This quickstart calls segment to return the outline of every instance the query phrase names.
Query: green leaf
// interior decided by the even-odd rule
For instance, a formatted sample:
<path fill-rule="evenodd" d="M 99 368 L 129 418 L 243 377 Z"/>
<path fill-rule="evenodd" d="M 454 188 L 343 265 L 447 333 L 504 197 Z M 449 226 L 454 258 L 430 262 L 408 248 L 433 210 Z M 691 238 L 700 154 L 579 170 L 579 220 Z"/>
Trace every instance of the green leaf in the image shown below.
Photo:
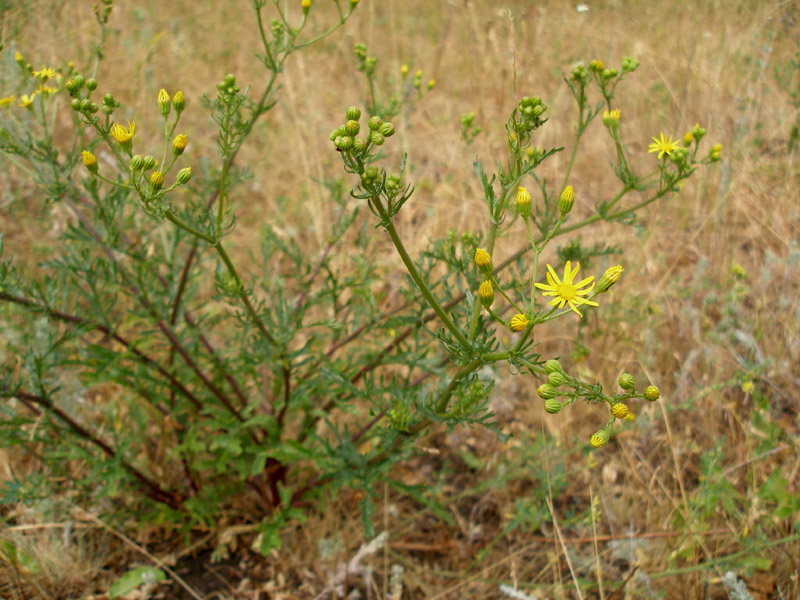
<path fill-rule="evenodd" d="M 156 582 L 166 579 L 166 575 L 161 570 L 151 566 L 143 566 L 130 571 L 121 577 L 113 584 L 109 590 L 109 597 L 113 599 L 127 594 L 139 587 L 143 585 L 151 585 Z"/>
<path fill-rule="evenodd" d="M 0 544 L 0 557 L 4 559 L 13 565 L 21 568 L 31 574 L 35 574 L 40 572 L 39 566 L 35 559 L 17 547 L 13 541 L 3 540 Z"/>

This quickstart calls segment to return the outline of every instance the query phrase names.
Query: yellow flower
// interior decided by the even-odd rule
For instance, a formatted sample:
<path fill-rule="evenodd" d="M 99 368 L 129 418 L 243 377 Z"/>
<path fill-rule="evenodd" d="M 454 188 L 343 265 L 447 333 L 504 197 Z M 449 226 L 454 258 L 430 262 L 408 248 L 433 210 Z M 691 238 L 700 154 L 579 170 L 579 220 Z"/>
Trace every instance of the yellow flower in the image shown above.
<path fill-rule="evenodd" d="M 184 151 L 186 147 L 188 139 L 185 134 L 180 134 L 174 138 L 173 143 L 173 155 L 177 156 L 181 155 Z"/>
<path fill-rule="evenodd" d="M 609 440 L 609 436 L 607 432 L 603 430 L 600 430 L 593 434 L 590 440 L 590 444 L 595 448 L 600 448 L 606 445 Z"/>
<path fill-rule="evenodd" d="M 520 313 L 515 315 L 511 318 L 509 326 L 512 330 L 516 332 L 520 332 L 526 329 L 529 323 L 526 315 Z"/>
<path fill-rule="evenodd" d="M 654 142 L 649 145 L 649 153 L 659 152 L 658 159 L 662 158 L 664 154 L 671 155 L 672 152 L 678 148 L 678 142 L 672 140 L 672 134 L 667 139 L 662 132 L 660 135 L 660 139 L 654 137 L 652 138 Z"/>
<path fill-rule="evenodd" d="M 409 68 L 407 64 L 403 64 L 401 67 L 400 71 L 402 76 L 404 77 L 408 74 L 409 70 Z"/>
<path fill-rule="evenodd" d="M 33 75 L 37 77 L 41 77 L 45 81 L 53 77 L 55 73 L 54 69 L 47 67 L 42 67 L 42 69 L 38 71 L 33 71 Z"/>
<path fill-rule="evenodd" d="M 93 173 L 97 173 L 98 169 L 97 162 L 95 156 L 90 152 L 85 150 L 81 152 L 81 154 L 83 163 L 89 172 Z"/>
<path fill-rule="evenodd" d="M 611 412 L 614 417 L 618 419 L 623 419 L 627 417 L 629 413 L 629 410 L 627 405 L 621 402 L 616 402 L 611 408 Z"/>
<path fill-rule="evenodd" d="M 602 116 L 602 120 L 605 125 L 614 127 L 618 125 L 620 120 L 620 109 L 614 109 L 610 111 L 604 111 Z"/>
<path fill-rule="evenodd" d="M 33 92 L 30 96 L 23 94 L 19 99 L 19 105 L 26 108 L 31 106 L 36 95 L 36 92 Z"/>
<path fill-rule="evenodd" d="M 566 303 L 577 315 L 582 316 L 576 306 L 583 305 L 600 306 L 596 302 L 580 297 L 589 294 L 594 290 L 594 283 L 588 289 L 579 289 L 593 282 L 594 276 L 588 277 L 577 283 L 572 283 L 579 269 L 578 262 L 573 270 L 571 261 L 567 261 L 565 267 L 563 281 L 560 280 L 551 265 L 547 265 L 548 272 L 546 275 L 548 284 L 534 283 L 537 288 L 544 290 L 544 296 L 556 296 L 548 305 L 562 308 Z"/>
<path fill-rule="evenodd" d="M 531 212 L 531 196 L 528 190 L 524 187 L 519 186 L 517 190 L 516 197 L 516 203 L 518 214 L 524 218 L 529 216 Z"/>
<path fill-rule="evenodd" d="M 606 270 L 598 283 L 598 293 L 603 293 L 612 287 L 619 279 L 624 269 L 619 265 L 610 267 Z"/>
<path fill-rule="evenodd" d="M 484 306 L 489 307 L 493 304 L 494 298 L 494 292 L 492 284 L 489 280 L 485 280 L 480 284 L 478 294 L 480 301 Z"/>
<path fill-rule="evenodd" d="M 41 85 L 37 91 L 37 92 L 45 94 L 53 94 L 58 92 L 58 89 L 56 87 Z"/>
<path fill-rule="evenodd" d="M 110 131 L 111 136 L 117 141 L 122 144 L 131 141 L 134 135 L 135 126 L 135 122 L 128 121 L 128 129 L 117 123 L 113 124 Z"/>
<path fill-rule="evenodd" d="M 311 5 L 311 0 L 302 0 L 301 4 L 302 8 L 309 8 Z"/>
<path fill-rule="evenodd" d="M 491 255 L 486 251 L 480 248 L 477 248 L 474 257 L 475 262 L 477 266 L 481 268 L 489 266 L 491 263 Z"/>
<path fill-rule="evenodd" d="M 11 95 L 13 96 L 3 97 L 5 98 L 0 98 L 0 107 L 5 107 L 7 108 L 15 102 L 16 98 L 16 96 Z"/>
<path fill-rule="evenodd" d="M 157 98 L 157 104 L 160 112 L 162 116 L 167 117 L 170 111 L 171 107 L 171 103 L 169 95 L 163 87 L 159 92 Z"/>

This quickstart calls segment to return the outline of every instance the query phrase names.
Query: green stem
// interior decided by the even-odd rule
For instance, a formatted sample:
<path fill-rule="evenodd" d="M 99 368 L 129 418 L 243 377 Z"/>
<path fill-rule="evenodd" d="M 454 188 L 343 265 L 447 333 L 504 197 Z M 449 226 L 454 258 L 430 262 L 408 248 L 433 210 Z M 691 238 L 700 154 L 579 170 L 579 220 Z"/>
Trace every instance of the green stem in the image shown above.
<path fill-rule="evenodd" d="M 409 273 L 417 286 L 420 290 L 423 296 L 439 317 L 445 326 L 458 341 L 463 348 L 468 351 L 472 349 L 472 344 L 451 319 L 431 292 L 404 246 L 393 223 L 389 221 L 387 226 L 387 230 L 397 251 L 404 263 Z M 379 199 L 374 202 L 380 212 L 384 214 L 384 210 L 380 203 Z M 381 214 L 384 217 L 389 215 Z"/>
<path fill-rule="evenodd" d="M 171 212 L 165 213 L 165 218 L 180 228 L 212 245 L 217 243 L 216 239 L 185 223 Z"/>
<path fill-rule="evenodd" d="M 474 371 L 482 365 L 483 361 L 479 360 L 475 360 L 460 368 L 454 375 L 447 387 L 442 393 L 437 404 L 436 412 L 440 415 L 444 414 L 446 410 L 449 401 L 462 378 Z"/>
<path fill-rule="evenodd" d="M 214 247 L 222 260 L 225 264 L 231 277 L 235 280 L 238 288 L 240 289 L 239 296 L 243 303 L 248 314 L 253 322 L 262 334 L 271 344 L 276 345 L 277 341 L 271 333 L 267 329 L 263 322 L 256 312 L 239 277 L 237 272 L 227 253 L 224 249 L 220 241 L 213 243 Z"/>

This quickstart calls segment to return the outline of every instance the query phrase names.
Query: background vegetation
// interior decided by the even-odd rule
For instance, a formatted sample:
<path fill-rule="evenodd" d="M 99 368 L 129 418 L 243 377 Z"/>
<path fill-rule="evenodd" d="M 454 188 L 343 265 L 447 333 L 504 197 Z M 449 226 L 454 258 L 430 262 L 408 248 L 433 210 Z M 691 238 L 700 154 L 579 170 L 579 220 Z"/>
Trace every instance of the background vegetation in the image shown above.
<path fill-rule="evenodd" d="M 591 2 L 583 13 L 571 2 L 364 1 L 344 29 L 287 62 L 277 103 L 237 158 L 254 176 L 238 194 L 235 254 L 245 269 L 267 223 L 310 255 L 324 251 L 328 224 L 337 215 L 323 182 L 341 169 L 327 138 L 348 105 L 369 99 L 365 79 L 354 69 L 353 43 L 364 42 L 378 60 L 388 95 L 399 82 L 402 63 L 437 81 L 433 92 L 394 121 L 417 192 L 404 209 L 402 224 L 413 257 L 432 239 L 483 227 L 480 185 L 470 170 L 475 155 L 492 165 L 505 146 L 502 124 L 520 96 L 534 93 L 548 102 L 551 115 L 536 142 L 548 148 L 570 139 L 576 112 L 562 77 L 577 61 L 619 65 L 622 56 L 638 57 L 642 65 L 618 96 L 625 136 L 644 165 L 649 137 L 663 131 L 680 135 L 699 121 L 724 147 L 721 161 L 689 181 L 677 197 L 649 208 L 640 228 L 598 225 L 584 233 L 583 244 L 604 242 L 624 248 L 625 274 L 613 298 L 579 327 L 560 320 L 539 332 L 543 356 L 560 355 L 572 369 L 611 386 L 623 370 L 659 384 L 663 399 L 642 409 L 633 423 L 601 451 L 589 451 L 586 443 L 601 417 L 582 407 L 547 416 L 535 394 L 536 381 L 499 376 L 492 403 L 500 425 L 514 436 L 506 443 L 484 429 L 434 430 L 423 448 L 393 474 L 398 485 L 384 487 L 374 518 L 376 530 L 389 532 L 388 544 L 369 546 L 360 522 L 358 493 L 345 490 L 326 505 L 308 508 L 305 523 L 282 533 L 283 546 L 264 559 L 248 551 L 254 532 L 238 511 L 206 531 L 193 531 L 188 540 L 155 525 L 103 524 L 92 506 L 63 508 L 70 498 L 44 498 L 36 505 L 4 504 L 0 593 L 6 597 L 98 597 L 123 573 L 142 564 L 170 568 L 201 597 L 312 598 L 336 582 L 367 597 L 391 597 L 390 575 L 402 581 L 404 598 L 503 597 L 507 588 L 535 597 L 725 597 L 736 592 L 722 581 L 728 570 L 740 577 L 753 597 L 798 598 L 800 568 L 798 419 L 800 334 L 800 171 L 796 129 L 800 118 L 800 9 L 796 2 Z M 198 100 L 229 71 L 243 82 L 264 80 L 253 54 L 259 42 L 247 2 L 116 0 L 98 80 L 128 107 L 152 107 L 158 88 L 182 89 L 193 112 L 187 131 L 193 144 L 213 149 L 215 131 Z M 3 63 L 18 49 L 35 65 L 88 64 L 96 34 L 91 2 L 3 2 Z M 57 236 L 72 217 L 62 205 L 43 206 L 37 186 L 2 158 L 0 227 L 5 250 L 30 269 L 55 252 Z M 608 164 L 614 150 L 601 126 L 588 133 L 574 170 L 575 216 L 588 216 L 614 180 Z M 385 238 L 378 237 L 381 283 L 370 290 L 389 307 L 396 299 L 400 264 Z M 1 467 L 8 482 L 34 474 L 40 467 L 23 454 L 5 451 Z M 311 27 L 321 30 L 336 18 L 331 3 L 318 0 L 311 9 Z M 482 131 L 469 146 L 461 139 L 460 115 L 473 110 Z M 138 136 L 160 131 L 155 110 L 136 113 Z M 559 181 L 568 157 L 556 154 L 541 173 Z M 0 355 L 15 331 L 13 321 L 0 320 Z M 88 405 L 113 400 L 113 388 L 86 397 Z M 175 598 L 186 591 L 171 578 L 161 592 Z M 66 107 L 56 135 L 70 136 Z M 355 241 L 346 238 L 336 249 L 344 258 Z M 427 494 L 409 492 L 422 483 Z"/>

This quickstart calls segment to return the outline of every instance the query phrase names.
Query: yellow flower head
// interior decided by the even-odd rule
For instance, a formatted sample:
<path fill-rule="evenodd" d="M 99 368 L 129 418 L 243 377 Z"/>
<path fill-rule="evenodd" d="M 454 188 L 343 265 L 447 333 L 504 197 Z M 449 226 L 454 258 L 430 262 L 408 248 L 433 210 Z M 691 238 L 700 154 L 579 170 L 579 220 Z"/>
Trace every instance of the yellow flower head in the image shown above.
<path fill-rule="evenodd" d="M 489 307 L 493 304 L 494 298 L 494 292 L 492 284 L 489 280 L 484 280 L 480 285 L 478 293 L 479 298 L 481 302 L 484 306 Z"/>
<path fill-rule="evenodd" d="M 29 96 L 26 94 L 21 95 L 19 99 L 19 105 L 26 108 L 31 106 L 36 95 L 36 92 L 34 92 Z"/>
<path fill-rule="evenodd" d="M 53 77 L 55 73 L 54 69 L 47 67 L 42 67 L 42 69 L 38 71 L 34 71 L 33 74 L 36 77 L 41 77 L 45 81 Z"/>
<path fill-rule="evenodd" d="M 614 109 L 610 111 L 604 111 L 602 116 L 602 120 L 605 125 L 608 126 L 614 127 L 618 125 L 620 120 L 620 109 Z"/>
<path fill-rule="evenodd" d="M 173 143 L 173 154 L 177 156 L 181 155 L 184 151 L 186 147 L 188 139 L 185 134 L 180 134 L 174 138 Z"/>
<path fill-rule="evenodd" d="M 625 403 L 617 402 L 611 408 L 611 412 L 614 417 L 618 419 L 623 419 L 627 417 L 629 413 L 628 407 Z"/>
<path fill-rule="evenodd" d="M 0 98 L 0 107 L 4 107 L 8 108 L 9 107 L 15 102 L 16 98 L 16 96 L 11 95 L 13 96 L 3 97 L 5 98 Z"/>
<path fill-rule="evenodd" d="M 653 137 L 653 142 L 649 146 L 649 153 L 659 152 L 657 159 L 663 158 L 664 154 L 669 155 L 678 148 L 678 143 L 672 139 L 672 134 L 667 139 L 662 132 L 660 135 L 660 139 Z"/>
<path fill-rule="evenodd" d="M 590 444 L 595 448 L 600 448 L 606 445 L 609 440 L 609 436 L 607 432 L 603 430 L 600 430 L 593 434 L 590 440 Z"/>
<path fill-rule="evenodd" d="M 98 168 L 95 156 L 90 152 L 85 150 L 81 152 L 81 154 L 83 163 L 89 172 L 93 173 L 97 173 Z"/>
<path fill-rule="evenodd" d="M 543 296 L 556 296 L 548 305 L 562 308 L 566 303 L 577 315 L 582 316 L 577 306 L 582 305 L 599 306 L 597 303 L 582 297 L 591 293 L 594 288 L 594 276 L 588 277 L 575 284 L 574 279 L 580 267 L 577 262 L 573 270 L 571 261 L 567 261 L 565 266 L 563 280 L 560 280 L 551 265 L 547 265 L 548 271 L 546 275 L 548 284 L 534 283 L 537 288 L 544 290 Z M 591 283 L 589 288 L 579 289 Z"/>
<path fill-rule="evenodd" d="M 110 131 L 111 136 L 118 142 L 122 144 L 131 141 L 134 135 L 135 126 L 135 122 L 128 121 L 128 129 L 117 123 L 113 124 Z"/>
<path fill-rule="evenodd" d="M 523 217 L 529 216 L 531 211 L 531 196 L 528 190 L 524 187 L 519 186 L 517 190 L 516 197 L 516 203 L 518 214 Z"/>
<path fill-rule="evenodd" d="M 491 255 L 486 251 L 480 248 L 477 248 L 475 253 L 474 258 L 476 265 L 480 268 L 488 267 L 491 263 Z"/>
<path fill-rule="evenodd" d="M 310 7 L 311 5 L 311 0 L 302 0 L 301 5 L 302 8 L 306 9 Z"/>
<path fill-rule="evenodd" d="M 509 326 L 511 330 L 516 332 L 520 332 L 526 329 L 529 322 L 525 314 L 520 313 L 513 316 L 510 321 Z"/>
<path fill-rule="evenodd" d="M 169 114 L 171 107 L 171 102 L 170 97 L 166 90 L 162 88 L 159 92 L 157 98 L 157 103 L 160 113 L 165 117 Z"/>
<path fill-rule="evenodd" d="M 408 74 L 409 70 L 409 68 L 407 64 L 403 64 L 401 67 L 400 71 L 402 76 L 404 77 Z"/>

